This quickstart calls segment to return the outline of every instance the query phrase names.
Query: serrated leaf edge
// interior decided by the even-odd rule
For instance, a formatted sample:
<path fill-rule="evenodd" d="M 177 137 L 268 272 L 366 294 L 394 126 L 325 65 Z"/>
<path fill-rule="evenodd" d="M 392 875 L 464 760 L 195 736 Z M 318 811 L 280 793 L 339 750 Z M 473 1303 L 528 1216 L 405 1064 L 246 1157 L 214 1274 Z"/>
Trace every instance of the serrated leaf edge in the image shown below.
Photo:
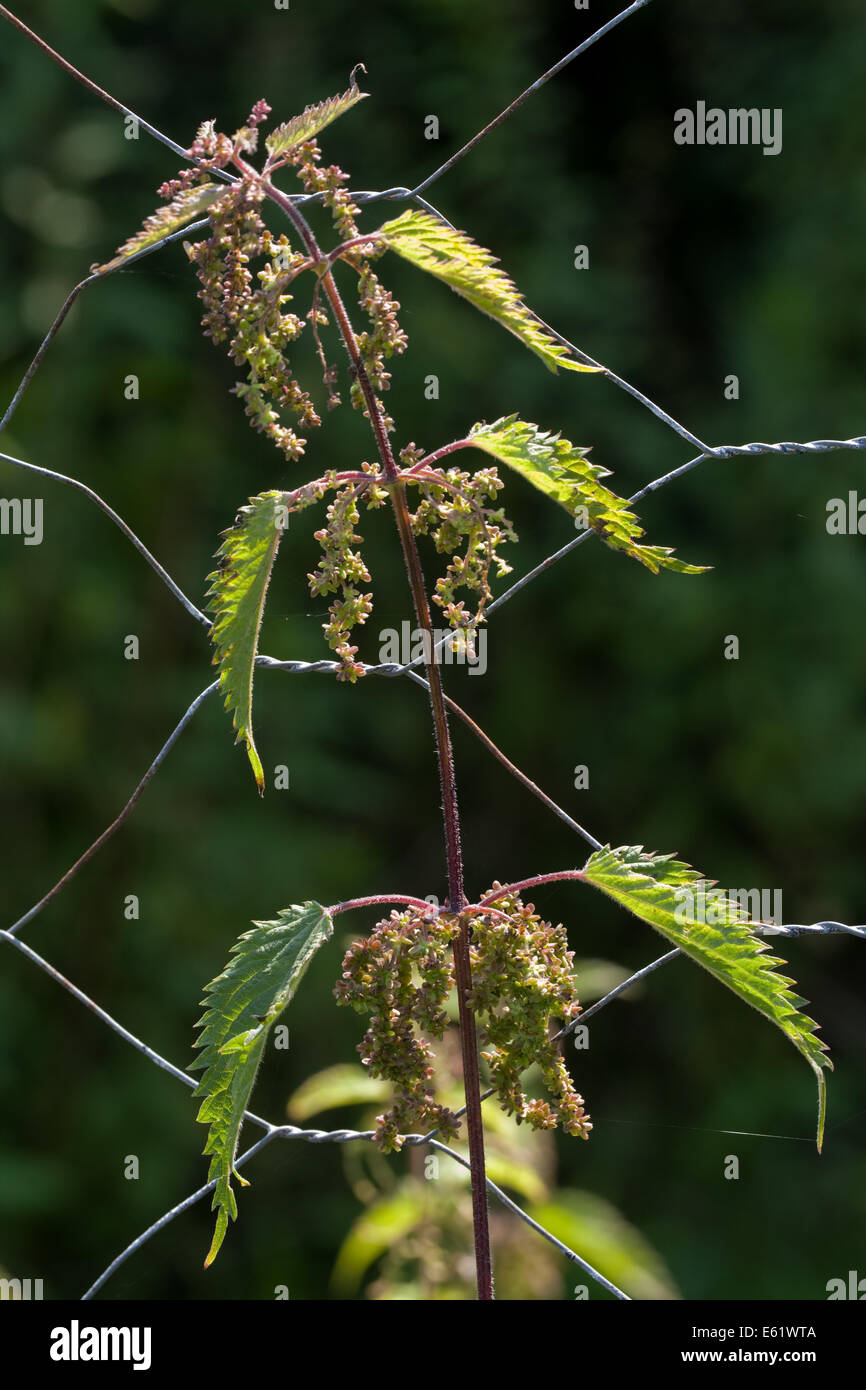
<path fill-rule="evenodd" d="M 211 1210 L 217 1212 L 214 1234 L 204 1267 L 210 1267 L 224 1240 L 229 1220 L 237 1220 L 237 1203 L 231 1184 L 232 1176 L 243 1186 L 250 1185 L 234 1166 L 247 1101 L 253 1089 L 268 1034 L 293 997 L 314 954 L 333 935 L 333 922 L 327 910 L 320 903 L 310 901 L 279 910 L 276 921 L 257 921 L 233 943 L 225 969 L 205 987 L 204 1013 L 195 1026 L 201 1032 L 193 1047 L 203 1051 L 188 1067 L 188 1071 L 205 1070 L 192 1095 L 204 1096 L 196 1121 L 210 1125 L 203 1153 L 212 1157 L 207 1180 L 216 1182 Z M 237 1024 L 254 1001 L 255 995 L 230 1018 L 229 1009 L 241 991 L 250 994 L 257 973 L 241 973 L 266 951 L 262 935 L 282 931 L 299 922 L 294 935 L 277 947 L 280 954 L 305 930 L 309 936 L 289 968 L 264 1015 L 252 1018 L 255 1028 Z M 215 1126 L 215 1117 L 224 1107 L 227 1092 L 229 1097 L 229 1117 L 225 1137 L 231 1144 L 231 1152 L 227 1159 L 225 1142 Z M 216 1088 L 217 1081 L 225 1082 L 225 1073 L 218 1070 L 218 1060 L 233 1053 L 242 1054 L 226 1083 Z M 244 1080 L 244 1064 L 255 1058 L 248 1084 L 239 1095 L 235 1086 Z M 221 1023 L 229 1036 L 212 1036 Z M 317 914 L 305 928 L 303 918 Z"/>
<path fill-rule="evenodd" d="M 555 338 L 550 336 L 529 309 L 512 280 L 499 265 L 498 258 L 463 232 L 422 211 L 409 210 L 380 227 L 371 239 L 380 240 L 406 260 L 447 284 L 452 290 L 509 331 L 528 347 L 555 373 L 558 368 L 593 373 L 603 369 L 582 364 Z"/>
<path fill-rule="evenodd" d="M 573 445 L 558 432 L 544 431 L 534 424 L 523 420 L 515 413 L 488 424 L 474 424 L 467 437 L 473 445 L 506 465 L 573 516 L 582 508 L 588 511 L 593 508 L 599 513 L 590 526 L 610 548 L 619 550 L 637 560 L 655 574 L 662 568 L 689 574 L 705 572 L 708 567 L 690 565 L 674 556 L 672 548 L 640 544 L 638 539 L 645 534 L 636 515 L 630 511 L 627 502 L 598 481 L 611 471 L 587 460 L 588 449 Z"/>
<path fill-rule="evenodd" d="M 777 973 L 772 967 L 786 964 L 783 959 L 767 954 L 771 947 L 747 928 L 751 920 L 742 916 L 739 904 L 726 897 L 724 901 L 737 916 L 735 920 L 712 924 L 723 935 L 732 931 L 741 936 L 728 944 L 746 947 L 753 962 L 761 959 L 757 974 L 777 995 L 777 1006 L 781 1019 L 767 1012 L 710 965 L 688 950 L 676 936 L 636 910 L 633 906 L 594 878 L 591 871 L 607 860 L 613 867 L 659 888 L 673 889 L 685 884 L 692 890 L 712 889 L 717 881 L 707 879 L 689 865 L 675 859 L 674 854 L 660 855 L 646 853 L 642 846 L 623 846 L 613 849 L 608 845 L 592 854 L 580 872 L 583 880 L 603 892 L 652 927 L 722 983 L 776 1026 L 809 1064 L 816 1078 L 818 1090 L 817 1151 L 822 1151 L 826 1114 L 826 1080 L 823 1069 L 833 1070 L 832 1060 L 825 1055 L 828 1045 L 815 1035 L 820 1025 L 799 1011 L 809 1002 L 789 989 L 794 981 Z M 641 868 L 660 868 L 665 865 L 666 878 L 640 872 Z M 709 924 L 685 922 L 684 926 L 704 927 Z M 782 1025 L 786 1022 L 790 1025 L 790 1031 Z"/>
<path fill-rule="evenodd" d="M 255 660 L 268 589 L 282 533 L 274 517 L 273 534 L 245 590 L 239 594 L 231 590 L 243 567 L 243 545 L 250 540 L 250 531 L 259 513 L 269 505 L 276 509 L 285 495 L 277 490 L 256 495 L 240 509 L 235 525 L 222 532 L 224 539 L 217 552 L 222 567 L 209 576 L 208 602 L 215 615 L 210 634 L 214 649 L 213 664 L 219 665 L 221 686 L 225 692 L 224 707 L 232 713 L 233 726 L 237 732 L 236 742 L 244 741 L 259 793 L 264 794 L 264 772 L 252 731 L 252 707 Z M 246 687 L 238 691 L 232 661 L 237 655 L 247 666 L 247 653 L 237 653 L 237 645 L 247 634 L 233 632 L 240 605 L 258 582 L 261 586 L 254 617 L 254 631 L 247 669 L 239 674 Z"/>
<path fill-rule="evenodd" d="M 277 127 L 267 136 L 265 144 L 269 155 L 276 156 L 288 153 L 292 149 L 310 139 L 354 106 L 362 99 L 369 95 L 353 84 L 343 93 L 317 103 L 309 104 L 303 112 Z"/>

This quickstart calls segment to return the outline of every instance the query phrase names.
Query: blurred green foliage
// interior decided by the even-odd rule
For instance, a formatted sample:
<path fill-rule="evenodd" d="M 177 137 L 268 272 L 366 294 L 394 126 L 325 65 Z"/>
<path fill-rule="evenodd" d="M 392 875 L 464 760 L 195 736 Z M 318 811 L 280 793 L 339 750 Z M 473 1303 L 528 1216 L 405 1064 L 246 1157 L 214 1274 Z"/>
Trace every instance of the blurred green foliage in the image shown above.
<path fill-rule="evenodd" d="M 857 0 L 664 1 L 643 10 L 543 89 L 430 192 L 439 209 L 496 253 L 541 316 L 713 443 L 851 436 L 865 430 L 866 180 L 861 155 L 866 14 Z M 593 542 L 544 574 L 491 621 L 487 679 L 452 673 L 447 686 L 513 759 L 601 839 L 676 852 L 728 887 L 782 887 L 787 921 L 864 920 L 862 848 L 866 780 L 864 539 L 825 534 L 826 501 L 859 486 L 860 454 L 709 461 L 638 508 L 649 537 L 715 569 L 703 577 L 653 576 Z M 345 690 L 324 677 L 271 674 L 257 682 L 257 737 L 265 765 L 288 764 L 292 790 L 258 796 L 218 701 L 204 706 L 122 830 L 23 936 L 137 1035 L 182 1066 L 190 1062 L 199 995 L 241 930 L 289 903 L 383 891 L 444 894 L 436 775 L 423 693 L 403 683 L 370 680 Z M 783 951 L 834 1052 L 825 1155 L 814 1154 L 811 1080 L 781 1036 L 700 972 L 680 961 L 600 1017 L 574 1071 L 596 1126 L 589 1144 L 557 1141 L 559 1182 L 615 1209 L 658 1250 L 679 1290 L 689 1298 L 824 1298 L 826 1281 L 862 1264 L 866 956 L 861 942 L 793 942 Z M 184 145 L 206 116 L 232 131 L 262 95 L 279 121 L 342 88 L 359 60 L 372 98 L 326 133 L 322 145 L 362 189 L 417 182 L 618 6 L 578 11 L 565 0 L 383 0 L 239 8 L 232 0 L 28 0 L 21 15 L 90 76 Z M 5 925 L 29 909 L 114 816 L 189 702 L 212 678 L 207 640 L 106 518 L 78 494 L 2 465 L 2 495 L 45 498 L 45 543 L 0 540 L 0 853 Z M 2 443 L 5 451 L 83 479 L 112 504 L 199 604 L 219 533 L 254 492 L 372 456 L 365 422 L 346 408 L 329 417 L 294 470 L 244 424 L 231 364 L 199 335 L 194 276 L 177 246 L 85 292 L 61 330 Z M 44 1278 L 46 1297 L 76 1297 L 131 1238 L 205 1179 L 193 1100 L 10 948 L 0 972 L 0 1262 L 12 1276 Z M 4 25 L 0 33 L 0 400 L 7 401 L 67 291 L 141 223 L 177 160 L 155 141 L 124 139 L 123 121 Z M 389 397 L 400 443 L 439 444 L 510 409 L 591 448 L 623 496 L 689 457 L 688 446 L 605 379 L 551 375 L 495 325 L 397 259 L 381 267 L 401 299 L 410 345 Z M 268 1298 L 283 1284 L 295 1299 L 327 1297 L 336 1254 L 363 1207 L 344 1179 L 339 1150 L 274 1143 L 257 1158 L 220 1262 L 203 1273 L 211 1217 L 202 1203 L 169 1226 L 107 1284 L 107 1298 Z M 458 726 L 455 736 L 468 888 L 581 862 L 585 850 Z M 264 1067 L 253 1106 L 274 1118 L 309 1074 L 353 1058 L 358 1028 L 329 999 L 342 948 L 357 919 L 317 958 L 291 1011 L 291 1047 Z M 324 615 L 305 588 L 317 552 L 304 516 L 291 526 L 273 583 L 262 648 L 276 656 L 318 658 Z M 565 921 L 577 953 L 637 969 L 663 949 L 650 930 L 593 895 L 559 884 L 539 898 L 546 916 Z M 784 109 L 784 151 L 674 146 L 672 112 L 697 102 Z M 411 615 L 396 542 L 384 516 L 363 517 L 377 602 L 360 656 L 376 660 L 376 632 Z M 505 496 L 522 542 L 509 556 L 522 574 L 573 534 L 560 511 L 511 478 Z M 296 359 L 314 391 L 318 369 L 307 344 Z M 124 636 L 140 636 L 140 661 L 123 660 Z M 721 658 L 728 633 L 740 635 L 740 661 Z M 573 790 L 573 767 L 589 764 L 590 789 Z M 124 400 L 123 380 L 138 374 L 141 400 Z M 723 399 L 727 374 L 740 376 L 740 400 Z M 439 142 L 423 138 L 428 113 L 441 119 Z M 741 1157 L 738 1182 L 722 1177 L 730 1153 Z M 579 244 L 590 247 L 590 270 L 572 268 Z M 128 1154 L 140 1157 L 139 1181 L 123 1178 Z M 140 920 L 124 919 L 127 895 L 140 897 Z M 439 400 L 423 395 L 428 373 L 440 378 Z"/>

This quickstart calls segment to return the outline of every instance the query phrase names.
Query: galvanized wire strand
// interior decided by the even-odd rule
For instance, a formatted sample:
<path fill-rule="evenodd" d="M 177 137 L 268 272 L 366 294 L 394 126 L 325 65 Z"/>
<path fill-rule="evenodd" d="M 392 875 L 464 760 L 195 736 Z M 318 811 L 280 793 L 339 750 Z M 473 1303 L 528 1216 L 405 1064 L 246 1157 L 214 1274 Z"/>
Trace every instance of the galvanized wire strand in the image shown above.
<path fill-rule="evenodd" d="M 761 454 L 805 454 L 829 452 L 837 449 L 866 450 L 866 436 L 844 440 L 824 440 L 801 443 L 786 442 L 775 444 L 754 443 L 740 446 L 724 445 L 701 454 L 647 484 L 626 500 L 630 506 L 691 470 L 707 458 L 725 458 Z M 490 615 L 524 588 L 535 578 L 597 534 L 593 529 L 586 529 L 521 577 L 487 607 L 486 614 Z"/>
<path fill-rule="evenodd" d="M 95 855 L 116 832 L 130 815 L 143 792 L 182 733 L 206 699 L 220 688 L 221 681 L 217 680 L 204 690 L 195 698 L 150 765 L 117 817 L 97 838 L 43 897 L 9 928 L 6 935 L 12 936 L 33 919 Z"/>
<path fill-rule="evenodd" d="M 566 67 L 603 37 L 650 2 L 650 0 L 636 0 L 631 5 L 607 22 L 557 62 L 518 96 L 498 115 L 431 174 L 413 189 L 413 196 L 420 194 L 447 172 L 536 92 Z"/>
<path fill-rule="evenodd" d="M 849 439 L 837 440 L 833 439 L 813 441 L 805 443 L 791 442 L 766 443 L 760 442 L 737 446 L 733 445 L 717 446 L 713 453 L 719 457 L 732 457 L 744 455 L 777 454 L 801 454 L 820 453 L 841 450 L 866 450 L 866 435 Z"/>
<path fill-rule="evenodd" d="M 771 455 L 804 455 L 825 453 L 840 450 L 866 450 L 866 435 L 849 439 L 833 440 L 827 439 L 800 443 L 788 441 L 773 443 L 756 442 L 743 445 L 723 445 L 709 449 L 646 485 L 628 499 L 630 504 L 635 503 L 693 469 L 707 458 L 723 459 L 744 456 Z"/>
<path fill-rule="evenodd" d="M 212 1192 L 217 1185 L 213 1179 L 165 1213 L 134 1240 L 111 1262 L 82 1296 L 82 1301 L 90 1301 L 116 1271 L 149 1240 L 172 1221 Z M 515 1216 L 618 1299 L 631 1301 L 627 1295 L 569 1247 L 528 1214 L 487 1176 L 486 1183 L 488 1191 Z M 374 1140 L 375 1132 L 346 1130 L 338 1131 L 302 1130 L 292 1126 L 267 1126 L 267 1133 L 235 1160 L 234 1168 L 242 1166 L 274 1139 L 298 1139 L 313 1143 L 339 1143 Z M 446 1155 L 469 1171 L 471 1167 L 468 1160 L 451 1148 L 428 1136 L 420 1135 L 402 1136 L 406 1146 L 429 1146 Z"/>
<path fill-rule="evenodd" d="M 5 941 L 11 945 L 81 1003 L 114 1032 L 152 1062 L 192 1089 L 199 1083 L 154 1050 L 128 1030 L 31 947 L 10 932 L 0 929 L 0 941 Z M 245 1118 L 258 1125 L 269 1130 L 270 1124 L 250 1111 L 244 1111 Z"/>
<path fill-rule="evenodd" d="M 835 934 L 848 934 L 866 940 L 866 925 L 851 925 L 829 920 L 811 924 L 782 924 L 777 926 L 765 923 L 749 924 L 751 929 L 758 935 L 796 937 Z"/>
<path fill-rule="evenodd" d="M 8 21 L 67 73 L 110 106 L 133 121 L 155 139 L 189 162 L 194 162 L 188 152 L 158 129 L 87 77 L 31 29 L 4 5 L 0 3 L 0 15 Z M 218 176 L 229 182 L 234 182 L 233 176 L 221 170 L 213 170 Z"/>
<path fill-rule="evenodd" d="M 209 630 L 212 623 L 190 600 L 130 527 L 99 494 L 85 484 L 74 478 L 0 452 L 0 460 L 55 482 L 61 483 L 83 494 L 106 514 L 142 556 L 188 613 Z"/>

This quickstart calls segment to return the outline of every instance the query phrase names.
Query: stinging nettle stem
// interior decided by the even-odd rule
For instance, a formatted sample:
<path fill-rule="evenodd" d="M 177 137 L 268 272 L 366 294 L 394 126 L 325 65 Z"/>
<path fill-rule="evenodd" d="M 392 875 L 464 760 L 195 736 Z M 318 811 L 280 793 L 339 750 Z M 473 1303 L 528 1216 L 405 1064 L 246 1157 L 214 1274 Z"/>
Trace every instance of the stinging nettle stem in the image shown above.
<path fill-rule="evenodd" d="M 321 283 L 330 304 L 364 400 L 385 475 L 407 571 L 418 626 L 432 637 L 432 622 L 422 567 L 405 497 L 405 484 L 401 481 L 382 414 L 330 266 L 305 218 L 289 199 L 266 178 L 259 179 L 264 192 L 290 219 L 317 268 L 321 267 Z M 462 918 L 460 932 L 453 943 L 469 1146 L 478 1295 L 481 1301 L 493 1300 L 493 1281 L 487 1203 L 487 1190 L 476 1022 L 471 1005 L 470 929 L 468 919 Z M 451 739 L 440 669 L 433 656 L 426 664 L 441 790 L 450 910 L 460 913 L 465 905 L 459 815 Z M 244 177 L 260 178 L 237 154 L 234 163 Z"/>

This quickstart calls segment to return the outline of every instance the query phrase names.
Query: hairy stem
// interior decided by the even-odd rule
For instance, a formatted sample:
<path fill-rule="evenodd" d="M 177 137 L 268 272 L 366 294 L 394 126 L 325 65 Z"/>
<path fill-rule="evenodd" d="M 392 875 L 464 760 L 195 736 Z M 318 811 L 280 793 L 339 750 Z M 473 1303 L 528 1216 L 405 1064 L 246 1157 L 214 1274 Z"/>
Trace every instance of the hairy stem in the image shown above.
<path fill-rule="evenodd" d="M 424 900 L 407 895 L 383 894 L 385 895 L 374 895 L 346 901 L 327 908 L 329 915 L 333 917 L 342 913 L 370 906 L 391 905 L 399 905 L 410 906 L 429 911 L 430 904 Z"/>
<path fill-rule="evenodd" d="M 331 269 L 303 215 L 286 196 L 265 178 L 261 180 L 265 193 L 288 216 L 321 274 L 321 283 L 331 307 L 364 400 L 387 483 L 408 576 L 418 626 L 431 636 L 431 659 L 426 665 L 441 787 L 450 910 L 460 913 L 465 905 L 459 817 L 451 739 L 440 669 L 432 655 L 432 622 L 421 563 L 405 497 L 405 484 L 401 481 L 381 410 L 365 368 L 358 344 Z M 471 1005 L 470 926 L 465 917 L 453 946 L 458 1000 L 463 1071 L 470 1159 L 478 1297 L 485 1302 L 494 1298 L 487 1204 L 485 1158 L 476 1024 Z M 234 163 L 245 177 L 257 177 L 253 170 L 237 155 Z"/>
<path fill-rule="evenodd" d="M 416 464 L 406 471 L 414 473 L 431 468 L 437 464 L 439 460 L 457 451 L 472 447 L 473 441 L 465 438 L 450 443 L 441 447 L 423 458 Z"/>
<path fill-rule="evenodd" d="M 516 893 L 522 893 L 528 889 L 555 882 L 572 881 L 582 881 L 586 878 L 583 870 L 562 870 L 533 876 L 529 878 L 501 886 L 479 901 L 478 907 L 483 908 L 505 896 Z"/>

